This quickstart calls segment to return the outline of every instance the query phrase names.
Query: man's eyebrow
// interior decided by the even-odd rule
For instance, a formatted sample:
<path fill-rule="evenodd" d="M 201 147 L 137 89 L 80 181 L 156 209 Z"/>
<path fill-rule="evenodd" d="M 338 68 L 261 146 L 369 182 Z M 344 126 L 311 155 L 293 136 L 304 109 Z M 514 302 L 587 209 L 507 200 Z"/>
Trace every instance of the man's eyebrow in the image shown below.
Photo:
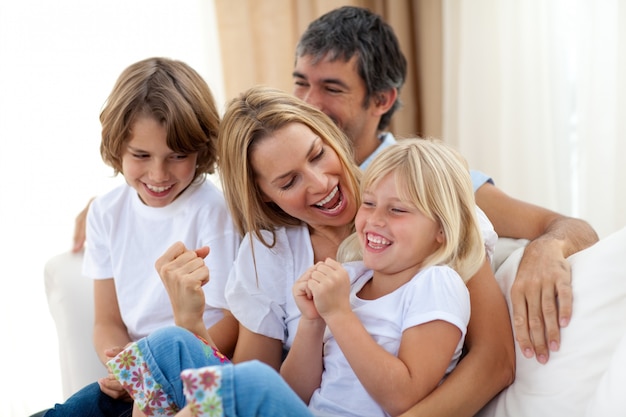
<path fill-rule="evenodd" d="M 324 84 L 331 84 L 339 86 L 345 89 L 348 89 L 348 87 L 342 80 L 335 78 L 325 78 L 320 81 Z M 303 74 L 295 70 L 292 74 L 293 77 L 302 79 L 307 81 L 307 77 Z"/>

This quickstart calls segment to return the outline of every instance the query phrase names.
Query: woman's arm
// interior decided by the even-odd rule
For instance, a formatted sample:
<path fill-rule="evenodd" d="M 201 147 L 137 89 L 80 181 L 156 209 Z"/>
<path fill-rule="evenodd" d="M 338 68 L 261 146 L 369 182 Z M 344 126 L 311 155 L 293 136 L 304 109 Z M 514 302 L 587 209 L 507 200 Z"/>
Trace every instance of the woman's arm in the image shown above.
<path fill-rule="evenodd" d="M 264 362 L 278 371 L 280 368 L 282 361 L 283 341 L 271 338 L 251 331 L 240 324 L 239 327 L 239 334 L 232 361 L 238 363 L 256 359 Z"/>
<path fill-rule="evenodd" d="M 513 382 L 515 371 L 515 352 L 511 324 L 505 300 L 496 281 L 488 261 L 486 262 L 467 284 L 470 293 L 471 315 L 466 338 L 467 354 L 459 363 L 453 372 L 429 395 L 401 416 L 404 417 L 417 417 L 421 416 L 438 417 L 469 417 L 474 415 L 502 390 Z"/>

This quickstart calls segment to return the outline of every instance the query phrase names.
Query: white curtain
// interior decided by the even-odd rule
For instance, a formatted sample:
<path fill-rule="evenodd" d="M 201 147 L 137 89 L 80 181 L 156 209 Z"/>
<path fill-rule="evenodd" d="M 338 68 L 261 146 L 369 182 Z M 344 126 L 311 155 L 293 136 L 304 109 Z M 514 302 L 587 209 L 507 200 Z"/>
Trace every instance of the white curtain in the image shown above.
<path fill-rule="evenodd" d="M 626 226 L 626 158 L 624 154 L 626 134 L 626 2 L 618 0 L 444 0 L 444 138 L 458 146 L 472 167 L 484 171 L 493 177 L 499 187 L 512 196 L 569 215 L 586 219 L 603 236 Z"/>
<path fill-rule="evenodd" d="M 70 249 L 75 217 L 91 196 L 104 192 L 122 182 L 122 178 L 111 179 L 112 170 L 103 164 L 99 154 L 100 126 L 98 118 L 102 105 L 120 72 L 131 63 L 150 56 L 165 56 L 182 60 L 194 67 L 209 83 L 220 105 L 224 99 L 221 65 L 213 0 L 111 0 L 95 2 L 79 0 L 49 0 L 15 1 L 1 0 L 0 5 L 0 161 L 2 188 L 0 200 L 0 228 L 3 244 L 0 254 L 2 285 L 0 292 L 0 333 L 2 341 L 2 377 L 0 381 L 0 417 L 24 417 L 62 401 L 56 332 L 46 304 L 43 280 L 43 264 L 52 256 Z"/>

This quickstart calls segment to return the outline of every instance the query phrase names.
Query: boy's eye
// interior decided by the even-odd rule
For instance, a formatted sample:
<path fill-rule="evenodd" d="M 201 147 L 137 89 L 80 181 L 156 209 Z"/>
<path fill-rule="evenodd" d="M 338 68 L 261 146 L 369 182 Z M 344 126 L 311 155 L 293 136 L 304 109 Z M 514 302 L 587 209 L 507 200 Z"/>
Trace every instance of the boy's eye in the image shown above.
<path fill-rule="evenodd" d="M 172 159 L 179 160 L 183 160 L 189 157 L 187 156 L 189 155 L 178 154 L 180 155 L 176 155 L 172 156 Z"/>
<path fill-rule="evenodd" d="M 148 154 L 138 153 L 133 153 L 132 156 L 136 158 L 141 159 L 149 157 L 149 155 Z"/>

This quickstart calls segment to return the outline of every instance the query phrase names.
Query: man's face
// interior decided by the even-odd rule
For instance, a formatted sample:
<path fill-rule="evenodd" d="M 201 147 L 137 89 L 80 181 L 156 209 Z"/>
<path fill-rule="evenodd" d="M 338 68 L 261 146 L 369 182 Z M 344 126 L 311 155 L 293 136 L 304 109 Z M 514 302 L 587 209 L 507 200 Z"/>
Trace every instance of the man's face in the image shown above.
<path fill-rule="evenodd" d="M 293 74 L 294 84 L 294 95 L 299 98 L 318 108 L 330 117 L 347 135 L 356 144 L 360 143 L 368 138 L 375 136 L 379 119 L 372 112 L 372 99 L 364 106 L 366 91 L 365 83 L 358 73 L 357 66 L 357 57 L 353 56 L 349 61 L 337 60 L 331 61 L 326 57 L 316 63 L 313 63 L 313 56 L 306 55 L 297 57 Z"/>

